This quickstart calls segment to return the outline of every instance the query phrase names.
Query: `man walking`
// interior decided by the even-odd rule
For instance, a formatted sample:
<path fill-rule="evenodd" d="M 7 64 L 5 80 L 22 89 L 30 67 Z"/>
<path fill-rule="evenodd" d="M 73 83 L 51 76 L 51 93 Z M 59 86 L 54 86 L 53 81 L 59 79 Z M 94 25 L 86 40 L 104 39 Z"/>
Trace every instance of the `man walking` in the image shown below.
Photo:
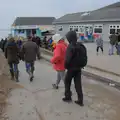
<path fill-rule="evenodd" d="M 12 81 L 15 77 L 17 83 L 18 82 L 20 81 L 18 79 L 19 75 L 18 65 L 19 63 L 19 48 L 18 48 L 16 43 L 15 42 L 14 38 L 10 38 L 7 43 L 5 47 L 5 57 L 7 58 L 10 70 L 11 77 Z"/>
<path fill-rule="evenodd" d="M 39 49 L 36 43 L 32 42 L 32 38 L 30 37 L 28 37 L 28 41 L 27 42 L 23 44 L 21 51 L 21 53 L 22 57 L 21 55 L 22 60 L 26 61 L 25 62 L 27 74 L 28 72 L 30 79 L 30 80 L 32 83 L 34 76 L 33 74 L 35 69 L 34 64 L 36 60 L 36 56 L 37 56 L 39 60 L 40 58 Z"/>
<path fill-rule="evenodd" d="M 81 84 L 81 70 L 87 63 L 87 56 L 86 49 L 82 43 L 77 43 L 77 35 L 75 31 L 71 31 L 67 33 L 66 37 L 68 41 L 71 44 L 69 44 L 67 49 L 65 63 L 65 67 L 67 70 L 66 76 L 65 79 L 65 97 L 63 99 L 64 102 L 70 102 L 72 100 L 71 95 L 72 97 L 72 92 L 70 90 L 72 79 L 73 78 L 74 78 L 74 82 L 76 91 L 78 96 L 78 100 L 74 102 L 77 104 L 81 106 L 84 106 L 83 101 L 82 82 Z"/>

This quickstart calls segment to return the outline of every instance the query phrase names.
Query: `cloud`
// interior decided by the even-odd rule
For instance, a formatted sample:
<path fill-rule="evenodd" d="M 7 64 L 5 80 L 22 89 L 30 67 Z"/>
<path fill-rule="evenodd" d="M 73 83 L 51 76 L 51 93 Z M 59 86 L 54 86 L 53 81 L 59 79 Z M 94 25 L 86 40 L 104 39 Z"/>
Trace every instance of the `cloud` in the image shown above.
<path fill-rule="evenodd" d="M 0 0 L 1 4 L 0 2 L 0 28 L 9 28 L 10 26 L 13 22 L 15 18 L 15 17 L 20 16 L 52 16 L 59 17 L 65 14 L 69 13 L 85 11 L 92 10 L 99 8 L 112 3 L 120 1 L 118 0 L 84 0 L 18 0 Z"/>

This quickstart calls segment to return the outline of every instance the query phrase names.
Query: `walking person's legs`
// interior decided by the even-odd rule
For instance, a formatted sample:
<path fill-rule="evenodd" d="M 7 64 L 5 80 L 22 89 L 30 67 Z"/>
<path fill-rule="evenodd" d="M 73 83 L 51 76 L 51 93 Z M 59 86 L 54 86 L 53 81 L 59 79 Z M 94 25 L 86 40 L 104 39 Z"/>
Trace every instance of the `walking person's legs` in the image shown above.
<path fill-rule="evenodd" d="M 9 68 L 11 76 L 11 80 L 14 80 L 14 72 L 13 67 L 13 63 L 7 63 L 9 64 Z"/>
<path fill-rule="evenodd" d="M 65 71 L 57 71 L 57 77 L 56 84 L 53 84 L 53 88 L 58 89 L 59 87 L 60 82 L 62 79 L 64 83 Z"/>
<path fill-rule="evenodd" d="M 97 54 L 97 56 L 99 51 L 99 47 L 98 45 L 96 49 Z"/>
<path fill-rule="evenodd" d="M 82 89 L 81 76 L 81 71 L 76 71 L 74 78 L 74 82 L 76 91 L 78 96 L 78 100 L 74 102 L 77 104 L 81 106 L 84 106 L 83 101 L 83 93 Z"/>
<path fill-rule="evenodd" d="M 33 80 L 33 74 L 32 73 L 33 67 L 31 67 L 31 62 L 27 62 L 25 63 L 26 67 L 26 71 L 28 74 L 30 78 L 31 83 Z M 32 63 L 32 65 L 33 65 L 33 64 Z M 32 70 L 31 71 L 31 69 L 32 69 Z"/>
<path fill-rule="evenodd" d="M 100 47 L 103 54 L 103 50 L 104 51 L 102 46 Z"/>
<path fill-rule="evenodd" d="M 70 102 L 72 100 L 71 95 L 72 97 L 72 93 L 70 89 L 71 88 L 71 84 L 74 72 L 73 74 L 73 72 L 68 70 L 65 77 L 65 97 L 63 99 L 64 102 Z"/>
<path fill-rule="evenodd" d="M 13 64 L 14 68 L 14 73 L 16 80 L 16 82 L 19 82 L 19 78 L 18 80 L 19 75 L 18 64 L 13 63 L 15 64 Z"/>

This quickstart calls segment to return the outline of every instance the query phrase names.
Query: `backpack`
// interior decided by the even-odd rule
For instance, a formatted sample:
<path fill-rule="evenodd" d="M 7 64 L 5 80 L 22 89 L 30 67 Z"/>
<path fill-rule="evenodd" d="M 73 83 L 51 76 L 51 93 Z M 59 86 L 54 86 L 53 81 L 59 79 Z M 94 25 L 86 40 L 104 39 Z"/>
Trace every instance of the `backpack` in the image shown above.
<path fill-rule="evenodd" d="M 77 42 L 77 43 L 74 50 L 73 57 L 75 63 L 75 67 L 78 68 L 84 68 L 87 64 L 88 59 L 87 56 L 87 50 L 85 46 L 81 43 Z"/>

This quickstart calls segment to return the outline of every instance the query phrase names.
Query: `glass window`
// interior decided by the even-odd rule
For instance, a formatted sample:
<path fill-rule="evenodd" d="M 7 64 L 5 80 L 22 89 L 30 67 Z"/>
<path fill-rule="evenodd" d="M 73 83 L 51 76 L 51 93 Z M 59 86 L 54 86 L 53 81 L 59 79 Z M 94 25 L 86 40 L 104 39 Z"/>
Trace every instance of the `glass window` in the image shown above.
<path fill-rule="evenodd" d="M 63 31 L 63 27 L 61 26 L 60 25 L 58 30 L 60 31 Z"/>
<path fill-rule="evenodd" d="M 119 26 L 116 27 L 119 28 Z"/>
<path fill-rule="evenodd" d="M 78 28 L 73 29 L 77 32 L 78 32 Z"/>
<path fill-rule="evenodd" d="M 114 26 L 113 26 L 114 28 L 116 27 Z"/>
<path fill-rule="evenodd" d="M 112 28 L 112 26 L 109 27 Z"/>
<path fill-rule="evenodd" d="M 115 34 L 116 29 L 110 29 L 110 34 Z"/>
<path fill-rule="evenodd" d="M 120 33 L 120 29 L 117 29 L 117 33 Z"/>
<path fill-rule="evenodd" d="M 74 28 L 70 28 L 70 31 L 74 30 L 72 29 Z"/>
<path fill-rule="evenodd" d="M 94 31 L 94 33 L 102 33 L 102 28 L 95 28 Z"/>

